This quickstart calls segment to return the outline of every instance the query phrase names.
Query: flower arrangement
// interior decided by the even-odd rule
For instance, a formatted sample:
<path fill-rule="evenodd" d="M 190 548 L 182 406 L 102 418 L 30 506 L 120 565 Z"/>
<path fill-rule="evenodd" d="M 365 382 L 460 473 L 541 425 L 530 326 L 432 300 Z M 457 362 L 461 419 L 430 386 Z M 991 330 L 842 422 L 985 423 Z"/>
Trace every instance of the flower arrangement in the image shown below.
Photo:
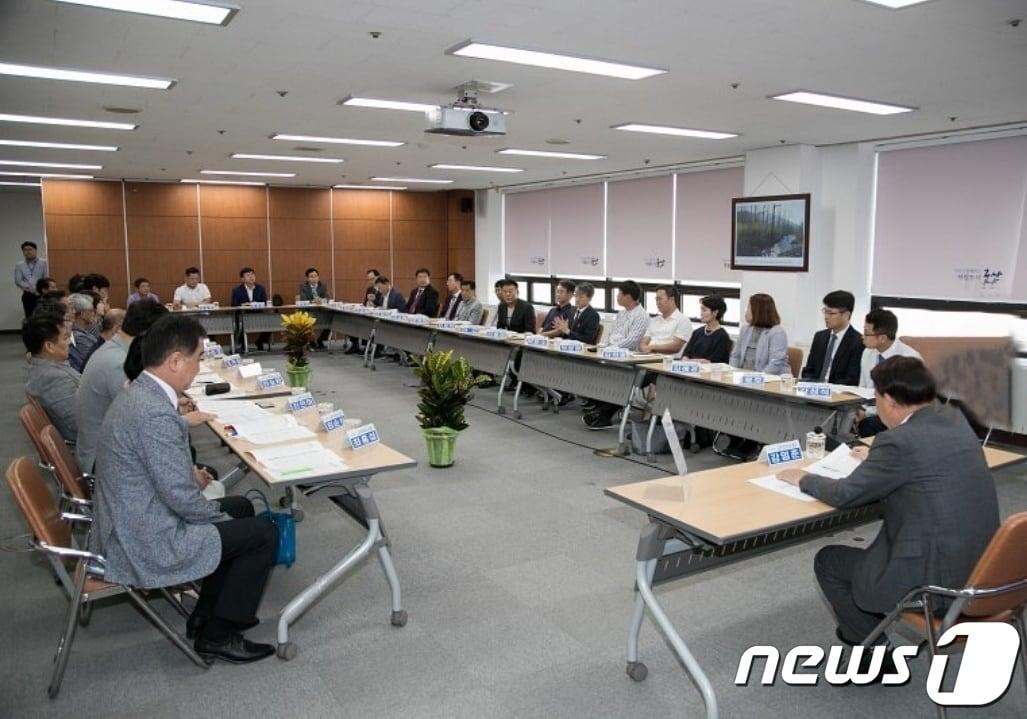
<path fill-rule="evenodd" d="M 308 365 L 308 361 L 306 357 L 306 350 L 308 345 L 316 340 L 316 335 L 314 330 L 315 318 L 309 313 L 302 311 L 297 311 L 290 314 L 282 314 L 281 319 L 286 345 L 285 349 L 289 364 L 295 367 L 304 367 Z"/>

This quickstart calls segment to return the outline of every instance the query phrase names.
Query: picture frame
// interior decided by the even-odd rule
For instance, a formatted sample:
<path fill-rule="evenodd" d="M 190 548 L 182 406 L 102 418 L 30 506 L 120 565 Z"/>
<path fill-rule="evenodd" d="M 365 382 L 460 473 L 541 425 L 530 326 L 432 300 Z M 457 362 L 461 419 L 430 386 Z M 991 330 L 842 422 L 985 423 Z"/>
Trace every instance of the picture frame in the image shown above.
<path fill-rule="evenodd" d="M 731 270 L 809 272 L 809 234 L 811 194 L 796 194 L 733 198 L 732 205 Z"/>

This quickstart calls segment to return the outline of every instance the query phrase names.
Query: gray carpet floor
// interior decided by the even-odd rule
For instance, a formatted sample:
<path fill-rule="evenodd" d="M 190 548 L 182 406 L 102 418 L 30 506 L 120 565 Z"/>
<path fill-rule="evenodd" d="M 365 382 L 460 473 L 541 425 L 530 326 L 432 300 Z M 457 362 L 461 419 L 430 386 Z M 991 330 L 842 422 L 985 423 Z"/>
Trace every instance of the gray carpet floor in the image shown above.
<path fill-rule="evenodd" d="M 574 404 L 555 416 L 529 401 L 522 423 L 494 414 L 495 390 L 481 390 L 466 415 L 471 426 L 458 438 L 458 464 L 447 470 L 429 469 L 417 422 L 411 370 L 384 361 L 372 374 L 353 356 L 317 354 L 312 389 L 351 415 L 375 422 L 387 443 L 420 461 L 416 469 L 379 476 L 371 482 L 393 549 L 409 620 L 405 628 L 390 627 L 387 583 L 376 562 L 363 564 L 293 626 L 300 653 L 291 663 L 273 659 L 249 666 L 216 665 L 206 673 L 193 666 L 124 601 L 100 606 L 76 639 L 62 693 L 51 702 L 45 693 L 66 602 L 37 555 L 0 551 L 0 717 L 83 716 L 348 717 L 702 717 L 702 700 L 650 620 L 643 625 L 641 653 L 650 677 L 637 684 L 624 675 L 626 634 L 633 601 L 633 555 L 645 516 L 602 495 L 603 487 L 665 475 L 670 455 L 656 465 L 594 456 L 590 448 L 615 445 L 615 432 L 586 432 Z M 816 588 L 811 562 L 817 549 L 830 541 L 865 545 L 877 530 L 870 525 L 659 587 L 658 598 L 714 684 L 724 717 L 931 717 L 935 711 L 925 692 L 926 651 L 911 664 L 912 679 L 905 687 L 844 687 L 734 686 L 739 657 L 752 644 L 829 646 L 834 640 L 832 618 Z M 264 598 L 255 639 L 274 641 L 275 617 L 287 601 L 361 539 L 361 528 L 322 497 L 305 500 L 306 518 L 298 527 L 299 560 L 291 569 L 276 568 Z M 32 451 L 14 414 L 23 401 L 24 359 L 18 337 L 0 337 L 0 381 L 3 393 L 0 432 L 4 462 Z M 949 716 L 1024 717 L 1027 711 L 1023 677 L 1018 667 L 1008 694 L 988 708 L 953 710 Z M 1027 510 L 1027 464 L 995 473 L 1003 514 Z M 24 525 L 7 490 L 0 491 L 0 533 L 8 550 L 23 546 Z M 225 471 L 233 462 L 204 427 L 194 432 L 201 459 Z M 692 471 L 724 463 L 708 451 L 688 457 Z M 168 606 L 156 599 L 152 606 L 182 626 Z M 285 365 L 280 354 L 263 363 Z M 248 478 L 236 490 L 256 485 Z"/>

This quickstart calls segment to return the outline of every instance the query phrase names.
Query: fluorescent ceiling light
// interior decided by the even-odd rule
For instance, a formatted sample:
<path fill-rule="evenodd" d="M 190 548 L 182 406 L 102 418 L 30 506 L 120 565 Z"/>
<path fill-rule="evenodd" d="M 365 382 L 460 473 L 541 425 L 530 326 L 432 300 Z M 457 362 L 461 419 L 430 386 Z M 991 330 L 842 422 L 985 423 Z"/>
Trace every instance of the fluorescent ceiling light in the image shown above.
<path fill-rule="evenodd" d="M 876 102 L 801 90 L 769 97 L 773 99 L 832 108 L 866 113 L 878 115 L 889 115 L 910 112 L 917 108 Z"/>
<path fill-rule="evenodd" d="M 0 165 L 5 166 L 14 166 L 35 167 L 65 169 L 88 170 L 101 170 L 103 166 L 99 165 L 68 163 L 40 162 L 34 162 L 14 160 L 0 160 Z"/>
<path fill-rule="evenodd" d="M 192 21 L 216 25 L 226 25 L 238 10 L 237 6 L 204 1 L 174 0 L 56 0 L 60 2 L 175 19 Z"/>
<path fill-rule="evenodd" d="M 235 153 L 230 156 L 235 159 L 249 159 L 279 161 L 288 161 L 318 163 L 331 163 L 336 164 L 343 163 L 345 160 L 338 158 L 328 158 L 304 156 L 271 155 L 261 154 Z"/>
<path fill-rule="evenodd" d="M 40 187 L 41 183 L 24 182 L 8 181 L 0 181 L 0 186 L 17 186 Z"/>
<path fill-rule="evenodd" d="M 93 175 L 77 174 L 53 173 L 44 173 L 32 171 L 24 172 L 20 172 L 0 171 L 0 176 L 29 177 L 51 178 L 74 179 L 93 179 Z"/>
<path fill-rule="evenodd" d="M 288 178 L 296 177 L 296 173 L 255 172 L 245 171 L 221 171 L 201 170 L 201 174 L 208 175 L 231 176 L 273 177 Z"/>
<path fill-rule="evenodd" d="M 453 180 L 443 179 L 409 178 L 410 177 L 372 177 L 371 181 L 403 183 L 443 184 L 450 184 L 454 182 Z"/>
<path fill-rule="evenodd" d="M 404 142 L 396 141 L 373 140 L 299 135 L 283 134 L 277 134 L 271 137 L 274 140 L 282 140 L 306 142 L 340 144 L 385 147 L 396 147 L 404 145 Z"/>
<path fill-rule="evenodd" d="M 440 106 L 432 104 L 369 98 L 353 97 L 349 97 L 340 104 L 347 106 L 419 112 L 427 112 L 437 110 Z"/>
<path fill-rule="evenodd" d="M 397 191 L 406 190 L 407 188 L 403 186 L 373 186 L 361 185 L 343 184 L 333 185 L 334 188 L 341 189 L 370 190 L 392 190 Z"/>
<path fill-rule="evenodd" d="M 511 148 L 506 148 L 495 151 L 499 154 L 526 156 L 532 156 L 552 158 L 590 160 L 595 160 L 606 159 L 605 155 L 566 152 L 553 151 L 531 150 Z"/>
<path fill-rule="evenodd" d="M 0 113 L 0 122 L 66 126 L 104 129 L 133 130 L 139 127 L 135 124 L 115 122 L 82 120 L 76 119 L 23 115 Z"/>
<path fill-rule="evenodd" d="M 613 126 L 612 129 L 636 132 L 708 139 L 726 139 L 739 136 L 735 133 L 731 133 L 674 127 L 636 123 L 627 123 L 621 125 Z"/>
<path fill-rule="evenodd" d="M 168 89 L 174 85 L 177 80 L 169 79 L 148 77 L 58 68 L 4 63 L 0 63 L 0 74 L 24 77 L 94 83 L 98 84 L 115 85 L 156 89 Z"/>
<path fill-rule="evenodd" d="M 263 186 L 267 183 L 252 181 L 215 180 L 199 179 L 181 179 L 181 183 L 209 184 L 222 185 L 236 185 L 259 186 Z"/>
<path fill-rule="evenodd" d="M 435 169 L 475 171 L 496 172 L 509 173 L 524 172 L 522 168 L 503 167 L 495 166 L 483 166 L 456 164 L 433 164 L 428 167 Z"/>
<path fill-rule="evenodd" d="M 0 146 L 28 147 L 39 148 L 98 151 L 114 152 L 118 150 L 117 146 L 49 142 L 0 139 Z"/>
<path fill-rule="evenodd" d="M 900 9 L 918 4 L 922 4 L 931 0 L 863 0 L 866 2 L 892 9 Z"/>
<path fill-rule="evenodd" d="M 547 52 L 535 51 L 481 43 L 470 40 L 446 51 L 447 54 L 508 62 L 527 65 L 636 80 L 667 73 L 666 69 L 635 65 L 603 60 L 578 57 Z"/>

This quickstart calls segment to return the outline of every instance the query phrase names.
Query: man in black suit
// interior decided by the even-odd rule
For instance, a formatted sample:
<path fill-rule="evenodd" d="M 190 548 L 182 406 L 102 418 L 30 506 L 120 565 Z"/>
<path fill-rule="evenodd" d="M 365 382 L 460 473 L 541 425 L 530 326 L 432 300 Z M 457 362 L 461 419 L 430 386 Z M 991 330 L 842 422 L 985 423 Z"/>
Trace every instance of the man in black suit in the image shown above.
<path fill-rule="evenodd" d="M 880 363 L 872 371 L 878 414 L 889 430 L 877 435 L 863 462 L 848 477 L 836 480 L 794 469 L 782 471 L 777 477 L 800 487 L 803 491 L 837 508 L 850 508 L 880 501 L 884 524 L 868 549 L 839 545 L 826 546 L 817 553 L 813 570 L 838 619 L 838 637 L 851 644 L 860 643 L 911 589 L 925 585 L 962 587 L 999 525 L 996 489 L 978 440 L 961 414 L 935 404 L 936 383 L 919 358 L 895 356 Z"/>
<path fill-rule="evenodd" d="M 600 317 L 598 313 L 590 304 L 594 294 L 594 287 L 590 283 L 582 282 L 576 284 L 573 294 L 573 301 L 574 309 L 568 318 L 557 317 L 554 321 L 553 327 L 560 336 L 590 344 L 595 342 L 600 323 Z"/>
<path fill-rule="evenodd" d="M 446 282 L 447 296 L 439 312 L 438 318 L 450 320 L 455 319 L 457 309 L 462 302 L 461 289 L 461 285 L 463 281 L 463 276 L 459 273 L 452 273 L 448 275 Z"/>
<path fill-rule="evenodd" d="M 515 281 L 507 279 L 502 281 L 501 285 L 503 301 L 499 306 L 497 313 L 497 328 L 506 329 L 512 332 L 523 333 L 534 333 L 536 321 L 535 311 L 531 304 L 518 298 L 518 286 Z"/>
<path fill-rule="evenodd" d="M 239 276 L 243 280 L 240 285 L 232 289 L 231 296 L 231 306 L 236 307 L 249 306 L 252 302 L 268 303 L 268 296 L 265 288 L 256 282 L 255 270 L 251 267 L 245 267 L 240 270 Z M 270 350 L 270 333 L 260 333 L 257 338 L 256 346 L 258 350 Z M 244 323 L 237 318 L 236 341 L 238 346 L 245 346 L 242 328 Z"/>
<path fill-rule="evenodd" d="M 864 347 L 861 333 L 850 326 L 850 322 L 855 302 L 854 296 L 849 291 L 837 290 L 824 295 L 822 311 L 826 329 L 815 333 L 806 364 L 802 371 L 803 380 L 855 386 L 859 384 L 861 359 Z"/>
<path fill-rule="evenodd" d="M 415 272 L 416 286 L 411 292 L 405 308 L 406 314 L 421 314 L 430 317 L 436 317 L 439 306 L 439 296 L 437 290 L 431 286 L 431 280 L 430 271 L 426 268 L 420 268 Z"/>

